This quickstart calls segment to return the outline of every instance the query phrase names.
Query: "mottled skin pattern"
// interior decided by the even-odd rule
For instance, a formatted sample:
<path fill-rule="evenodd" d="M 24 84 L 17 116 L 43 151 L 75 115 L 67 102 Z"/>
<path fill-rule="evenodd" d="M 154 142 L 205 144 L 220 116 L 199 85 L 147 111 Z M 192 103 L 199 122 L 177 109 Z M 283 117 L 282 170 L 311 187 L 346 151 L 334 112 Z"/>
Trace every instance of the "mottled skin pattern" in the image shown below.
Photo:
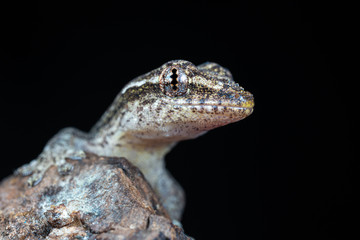
<path fill-rule="evenodd" d="M 233 81 L 231 74 L 228 70 L 215 63 L 206 63 L 196 66 L 187 61 L 181 60 L 168 62 L 159 68 L 154 70 L 131 81 L 123 88 L 109 108 L 88 134 L 73 128 L 67 128 L 62 130 L 50 140 L 38 158 L 18 169 L 17 173 L 25 176 L 30 175 L 28 182 L 31 187 L 38 184 L 49 167 L 56 165 L 60 174 L 64 175 L 70 173 L 73 166 L 64 159 L 80 160 L 85 156 L 85 152 L 91 152 L 99 155 L 125 157 L 140 169 L 159 196 L 164 206 L 174 220 L 180 220 L 185 202 L 184 191 L 165 168 L 164 157 L 178 141 L 195 138 L 214 128 L 238 121 L 252 114 L 254 103 L 253 96 Z"/>

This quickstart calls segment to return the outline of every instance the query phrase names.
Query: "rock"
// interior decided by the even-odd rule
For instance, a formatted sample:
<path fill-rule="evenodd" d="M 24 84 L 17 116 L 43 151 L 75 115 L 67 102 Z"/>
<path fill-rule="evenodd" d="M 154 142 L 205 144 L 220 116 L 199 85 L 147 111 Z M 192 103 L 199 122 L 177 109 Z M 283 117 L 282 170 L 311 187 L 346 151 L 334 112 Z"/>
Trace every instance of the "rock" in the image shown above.
<path fill-rule="evenodd" d="M 167 213 L 160 203 L 158 198 L 139 170 L 124 158 L 108 158 L 89 154 L 86 158 L 80 161 L 70 161 L 75 165 L 73 170 L 68 176 L 60 176 L 55 167 L 50 168 L 41 182 L 36 186 L 31 188 L 27 187 L 27 177 L 11 176 L 1 182 L 0 187 L 0 239 L 90 239 L 103 240 L 136 239 L 192 239 L 185 235 L 183 229 L 173 224 Z"/>

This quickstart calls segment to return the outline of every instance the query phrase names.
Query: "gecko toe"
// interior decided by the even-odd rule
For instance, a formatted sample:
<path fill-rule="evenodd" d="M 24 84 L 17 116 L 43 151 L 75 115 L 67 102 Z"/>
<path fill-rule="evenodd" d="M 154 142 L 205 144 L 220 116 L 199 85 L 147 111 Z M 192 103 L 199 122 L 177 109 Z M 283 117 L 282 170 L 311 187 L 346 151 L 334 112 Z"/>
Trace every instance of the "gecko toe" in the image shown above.
<path fill-rule="evenodd" d="M 29 177 L 27 182 L 29 187 L 31 187 L 35 186 L 40 183 L 43 177 L 43 174 L 41 173 L 36 173 L 34 174 Z"/>
<path fill-rule="evenodd" d="M 24 176 L 28 176 L 32 174 L 36 169 L 38 164 L 38 160 L 36 159 L 33 160 L 27 164 L 24 165 L 15 170 L 14 174 L 17 175 Z"/>
<path fill-rule="evenodd" d="M 27 165 L 25 165 L 15 170 L 14 174 L 17 175 L 24 176 L 22 177 L 27 176 L 28 176 L 32 174 L 33 172 L 33 170 Z"/>
<path fill-rule="evenodd" d="M 78 151 L 72 155 L 68 157 L 69 159 L 74 160 L 79 160 L 79 161 L 85 158 L 86 156 L 85 152 L 81 150 Z"/>
<path fill-rule="evenodd" d="M 70 158 L 68 159 L 74 160 L 78 160 L 79 161 L 83 159 L 83 157 L 77 156 L 71 156 L 67 158 Z"/>
<path fill-rule="evenodd" d="M 59 174 L 64 176 L 65 175 L 69 174 L 73 169 L 73 165 L 69 163 L 65 163 L 63 164 L 62 164 L 58 166 L 58 170 Z"/>
<path fill-rule="evenodd" d="M 174 219 L 172 220 L 172 224 L 173 224 L 181 228 L 183 227 L 180 221 Z"/>

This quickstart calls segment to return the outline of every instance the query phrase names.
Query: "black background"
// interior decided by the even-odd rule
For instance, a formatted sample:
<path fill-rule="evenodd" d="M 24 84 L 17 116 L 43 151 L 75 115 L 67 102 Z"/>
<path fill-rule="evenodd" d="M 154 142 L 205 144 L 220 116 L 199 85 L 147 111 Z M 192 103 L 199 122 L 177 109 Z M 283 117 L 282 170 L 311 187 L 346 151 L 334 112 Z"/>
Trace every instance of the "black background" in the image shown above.
<path fill-rule="evenodd" d="M 2 5 L 0 68 L 1 100 L 1 163 L 1 177 L 9 176 L 13 170 L 37 156 L 48 139 L 63 127 L 74 126 L 86 132 L 94 124 L 126 82 L 173 59 L 185 59 L 197 64 L 211 60 L 230 69 L 236 81 L 255 95 L 256 106 L 253 115 L 242 121 L 212 131 L 197 139 L 180 143 L 167 157 L 167 166 L 187 192 L 187 206 L 183 220 L 185 233 L 199 239 L 347 239 L 359 227 L 358 212 L 354 195 L 358 190 L 354 179 L 359 170 L 355 161 L 355 145 L 350 139 L 355 121 L 351 115 L 356 109 L 351 106 L 351 87 L 339 66 L 346 60 L 341 53 L 348 51 L 345 26 L 346 7 L 327 2 L 279 1 L 223 1 L 215 2 L 201 1 L 135 2 L 125 3 L 121 1 L 92 3 L 43 1 L 25 1 Z"/>

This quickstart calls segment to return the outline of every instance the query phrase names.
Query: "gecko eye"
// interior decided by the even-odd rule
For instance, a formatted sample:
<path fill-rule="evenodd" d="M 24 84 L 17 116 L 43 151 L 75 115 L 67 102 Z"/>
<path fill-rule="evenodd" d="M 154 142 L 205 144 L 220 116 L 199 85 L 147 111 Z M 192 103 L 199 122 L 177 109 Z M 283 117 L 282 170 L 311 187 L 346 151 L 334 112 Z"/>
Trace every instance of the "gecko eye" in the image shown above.
<path fill-rule="evenodd" d="M 187 91 L 188 80 L 186 74 L 181 70 L 175 67 L 169 67 L 164 70 L 160 76 L 160 81 L 159 79 L 160 87 L 161 91 L 168 96 L 173 97 L 184 95 Z"/>

